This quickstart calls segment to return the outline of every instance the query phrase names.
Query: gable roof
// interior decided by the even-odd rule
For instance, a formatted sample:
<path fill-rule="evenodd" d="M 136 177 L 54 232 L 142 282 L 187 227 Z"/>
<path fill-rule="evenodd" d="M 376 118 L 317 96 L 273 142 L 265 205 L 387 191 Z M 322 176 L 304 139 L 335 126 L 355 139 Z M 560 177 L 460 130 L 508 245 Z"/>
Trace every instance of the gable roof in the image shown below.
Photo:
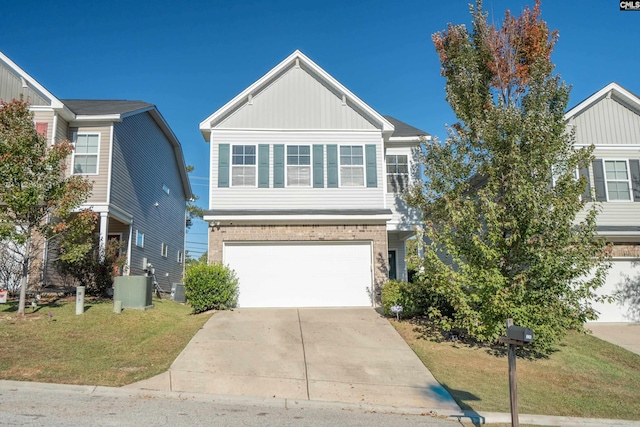
<path fill-rule="evenodd" d="M 388 120 L 394 127 L 394 130 L 391 137 L 396 138 L 418 137 L 423 136 L 431 136 L 428 133 L 412 126 L 393 117 L 385 114 L 384 118 Z"/>
<path fill-rule="evenodd" d="M 0 62 L 4 63 L 7 68 L 21 78 L 23 87 L 31 90 L 38 94 L 41 98 L 45 99 L 50 103 L 50 107 L 56 111 L 68 120 L 72 118 L 73 114 L 61 101 L 36 80 L 27 73 L 3 53 L 0 51 Z"/>
<path fill-rule="evenodd" d="M 154 105 L 141 101 L 117 100 L 88 100 L 66 99 L 61 101 L 72 111 L 77 115 L 120 115 L 135 112 L 139 110 L 149 110 L 156 107 Z"/>
<path fill-rule="evenodd" d="M 301 52 L 297 49 L 288 57 L 214 113 L 201 122 L 199 127 L 205 139 L 209 142 L 210 131 L 230 113 L 236 110 L 241 106 L 249 102 L 252 96 L 271 84 L 285 71 L 295 65 L 303 65 L 326 86 L 343 96 L 343 100 L 352 104 L 365 117 L 380 128 L 385 136 L 390 136 L 394 130 L 393 125 L 386 119 L 361 100 L 340 83 Z"/>
<path fill-rule="evenodd" d="M 603 88 L 596 92 L 567 111 L 564 117 L 565 121 L 567 121 L 578 115 L 602 99 L 610 96 L 614 98 L 619 102 L 640 114 L 640 97 L 631 92 L 614 82 L 611 82 Z"/>

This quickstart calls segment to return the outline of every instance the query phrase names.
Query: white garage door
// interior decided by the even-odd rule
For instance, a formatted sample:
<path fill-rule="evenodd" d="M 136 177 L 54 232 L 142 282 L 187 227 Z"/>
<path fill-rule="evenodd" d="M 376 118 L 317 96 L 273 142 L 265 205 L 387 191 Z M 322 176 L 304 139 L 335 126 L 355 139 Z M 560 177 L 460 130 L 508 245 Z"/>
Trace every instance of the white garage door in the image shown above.
<path fill-rule="evenodd" d="M 258 244 L 252 243 L 225 243 L 223 253 L 223 262 L 236 271 L 240 284 L 239 307 L 329 307 L 352 306 L 372 306 L 370 292 L 372 285 L 372 251 L 370 242 L 295 242 Z"/>
<path fill-rule="evenodd" d="M 640 293 L 640 287 L 638 284 L 640 280 L 640 262 L 632 260 L 618 260 L 612 262 L 612 265 L 608 272 L 605 285 L 596 291 L 600 295 L 611 295 L 620 290 L 626 297 L 621 300 L 610 303 L 602 303 L 594 304 L 594 307 L 600 314 L 597 322 L 637 322 L 639 313 L 638 300 Z"/>

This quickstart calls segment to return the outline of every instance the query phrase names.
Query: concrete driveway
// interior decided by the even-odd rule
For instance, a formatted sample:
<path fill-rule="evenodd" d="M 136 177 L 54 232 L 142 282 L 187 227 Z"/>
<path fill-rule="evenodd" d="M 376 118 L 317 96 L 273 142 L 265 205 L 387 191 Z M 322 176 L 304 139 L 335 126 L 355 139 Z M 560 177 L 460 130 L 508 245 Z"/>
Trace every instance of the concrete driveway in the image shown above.
<path fill-rule="evenodd" d="M 619 346 L 637 354 L 640 355 L 640 323 L 599 323 L 595 322 L 585 324 L 585 329 L 590 330 L 595 337 Z"/>
<path fill-rule="evenodd" d="M 289 309 L 241 309 L 216 313 L 194 337 L 171 366 L 169 371 L 156 377 L 127 386 L 133 388 L 183 392 L 284 398 L 404 407 L 415 407 L 444 411 L 461 411 L 448 393 L 434 378 L 386 319 L 370 308 L 332 309 L 293 308 Z"/>

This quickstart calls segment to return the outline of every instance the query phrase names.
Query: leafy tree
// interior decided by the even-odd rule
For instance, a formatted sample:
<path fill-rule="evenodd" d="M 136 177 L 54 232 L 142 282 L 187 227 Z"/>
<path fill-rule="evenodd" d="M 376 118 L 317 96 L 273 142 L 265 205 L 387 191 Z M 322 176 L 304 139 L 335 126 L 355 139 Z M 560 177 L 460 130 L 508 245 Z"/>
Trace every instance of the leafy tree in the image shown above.
<path fill-rule="evenodd" d="M 430 291 L 443 296 L 455 310 L 447 316 L 435 307 L 430 314 L 444 329 L 461 328 L 477 340 L 493 342 L 504 332 L 506 318 L 512 317 L 515 323 L 534 329 L 537 349 L 545 351 L 571 328 L 580 329 L 585 321 L 597 317 L 589 302 L 595 298 L 595 289 L 603 283 L 608 265 L 604 242 L 596 236 L 596 205 L 585 205 L 586 197 L 581 198 L 587 182 L 576 178 L 576 170 L 591 159 L 592 148 L 574 150 L 574 134 L 566 131 L 564 117 L 570 90 L 555 73 L 550 57 L 558 37 L 541 18 L 539 1 L 516 17 L 507 12 L 501 26 L 490 25 L 479 1 L 471 7 L 472 31 L 461 25 L 449 25 L 447 29 L 432 36 L 446 82 L 446 97 L 459 121 L 449 128 L 447 141 L 426 146 L 422 158 L 425 174 L 424 185 L 413 188 L 407 198 L 410 204 L 420 208 L 428 220 L 424 233 L 431 243 L 426 251 L 420 280 Z"/>
<path fill-rule="evenodd" d="M 199 207 L 194 203 L 200 198 L 192 193 L 190 200 L 187 203 L 186 208 L 187 214 L 187 218 L 186 225 L 187 229 L 191 227 L 193 223 L 194 218 L 202 219 L 204 212 L 203 208 Z M 187 165 L 186 168 L 187 172 L 190 173 L 195 169 L 193 165 Z"/>
<path fill-rule="evenodd" d="M 0 239 L 11 244 L 14 251 L 18 253 L 22 265 L 19 307 L 18 313 L 24 315 L 27 283 L 31 260 L 46 241 L 69 230 L 76 229 L 78 217 L 72 212 L 86 200 L 91 190 L 91 185 L 86 179 L 77 175 L 65 176 L 65 161 L 74 149 L 69 140 L 59 141 L 49 145 L 44 137 L 37 133 L 27 103 L 21 100 L 14 100 L 10 102 L 0 102 L 0 192 Z M 80 256 L 81 248 L 70 256 Z"/>

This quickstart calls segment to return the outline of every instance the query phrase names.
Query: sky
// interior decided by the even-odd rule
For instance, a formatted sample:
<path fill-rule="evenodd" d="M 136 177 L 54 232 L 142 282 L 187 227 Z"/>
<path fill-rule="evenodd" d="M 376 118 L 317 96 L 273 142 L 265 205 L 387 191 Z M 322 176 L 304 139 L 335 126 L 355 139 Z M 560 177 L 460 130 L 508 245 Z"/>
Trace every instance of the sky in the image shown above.
<path fill-rule="evenodd" d="M 209 146 L 198 129 L 199 123 L 298 49 L 379 113 L 389 115 L 442 139 L 446 136 L 446 125 L 457 121 L 445 99 L 444 80 L 440 75 L 440 65 L 430 37 L 450 24 L 470 24 L 468 0 L 384 0 L 279 0 L 247 1 L 195 0 L 191 1 L 147 0 L 69 1 L 25 0 L 3 2 L 0 8 L 0 50 L 59 99 L 117 99 L 140 100 L 155 104 L 182 144 L 186 163 L 196 167 L 190 178 L 198 205 L 208 209 Z M 637 45 L 640 38 L 640 11 L 619 11 L 619 0 L 542 0 L 542 18 L 561 35 L 551 58 L 563 80 L 572 86 L 570 108 L 613 81 L 640 95 L 640 57 Z M 518 15 L 526 5 L 533 6 L 533 0 L 484 0 L 484 7 L 492 22 L 500 23 L 507 9 Z M 197 220 L 186 236 L 188 253 L 196 258 L 206 250 L 206 223 Z"/>

